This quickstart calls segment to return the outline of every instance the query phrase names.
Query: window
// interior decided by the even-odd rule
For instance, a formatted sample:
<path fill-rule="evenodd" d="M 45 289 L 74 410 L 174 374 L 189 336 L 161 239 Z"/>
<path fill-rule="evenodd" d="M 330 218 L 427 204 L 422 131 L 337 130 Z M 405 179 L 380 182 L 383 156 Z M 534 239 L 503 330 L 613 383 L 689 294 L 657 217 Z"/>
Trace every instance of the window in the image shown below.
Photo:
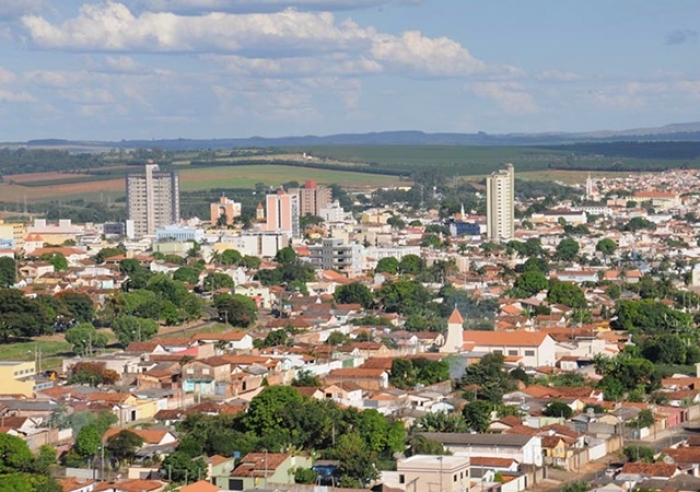
<path fill-rule="evenodd" d="M 516 356 L 518 355 L 518 351 L 516 350 L 508 350 L 508 355 L 511 356 Z"/>
<path fill-rule="evenodd" d="M 535 351 L 533 350 L 525 350 L 525 356 L 530 357 L 534 357 L 535 355 Z"/>
<path fill-rule="evenodd" d="M 202 372 L 204 375 L 208 375 L 210 374 L 210 370 L 208 368 L 204 368 L 203 367 Z"/>
<path fill-rule="evenodd" d="M 493 350 L 494 354 L 501 355 L 503 354 L 503 351 L 501 350 L 494 350 L 494 352 Z"/>
<path fill-rule="evenodd" d="M 194 374 L 194 369 L 190 368 L 186 370 L 186 373 L 189 374 Z"/>
<path fill-rule="evenodd" d="M 457 474 L 454 474 L 453 477 L 453 482 L 457 482 Z"/>
<path fill-rule="evenodd" d="M 405 482 L 405 475 L 401 474 L 399 476 L 399 482 L 400 484 L 404 484 Z"/>

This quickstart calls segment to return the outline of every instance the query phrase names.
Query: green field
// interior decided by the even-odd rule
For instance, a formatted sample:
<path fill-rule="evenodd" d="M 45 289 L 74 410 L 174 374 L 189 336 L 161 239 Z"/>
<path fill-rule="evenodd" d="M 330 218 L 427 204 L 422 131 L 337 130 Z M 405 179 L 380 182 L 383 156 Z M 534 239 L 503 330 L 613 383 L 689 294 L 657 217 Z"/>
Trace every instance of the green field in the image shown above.
<path fill-rule="evenodd" d="M 28 361 L 35 360 L 35 354 L 38 349 L 41 353 L 41 368 L 37 367 L 37 370 L 55 369 L 60 368 L 64 358 L 71 357 L 75 355 L 72 351 L 71 344 L 65 341 L 53 340 L 40 340 L 38 341 L 16 342 L 5 344 L 0 344 L 0 360 L 7 361 Z"/>

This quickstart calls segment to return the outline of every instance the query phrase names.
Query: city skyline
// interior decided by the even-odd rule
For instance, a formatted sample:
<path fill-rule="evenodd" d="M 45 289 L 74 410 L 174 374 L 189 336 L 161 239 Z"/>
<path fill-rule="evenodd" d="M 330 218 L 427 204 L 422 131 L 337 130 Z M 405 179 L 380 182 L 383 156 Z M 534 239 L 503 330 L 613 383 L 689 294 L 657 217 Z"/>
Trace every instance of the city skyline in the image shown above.
<path fill-rule="evenodd" d="M 665 5 L 650 1 L 624 1 L 607 4 L 502 1 L 476 5 L 452 0 L 269 0 L 264 2 L 208 0 L 128 0 L 99 2 L 92 0 L 25 0 L 0 7 L 0 53 L 0 96 L 4 141 L 52 137 L 96 140 L 275 136 L 394 130 L 408 130 L 498 133 L 619 129 L 693 121 L 700 110 L 700 70 L 692 62 L 699 46 L 698 3 L 686 1 Z"/>

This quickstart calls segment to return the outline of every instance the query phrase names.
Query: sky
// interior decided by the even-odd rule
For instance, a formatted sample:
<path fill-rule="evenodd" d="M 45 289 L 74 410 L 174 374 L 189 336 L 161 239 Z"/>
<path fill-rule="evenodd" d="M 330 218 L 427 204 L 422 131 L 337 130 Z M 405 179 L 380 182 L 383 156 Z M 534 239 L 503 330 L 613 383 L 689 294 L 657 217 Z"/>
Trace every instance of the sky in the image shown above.
<path fill-rule="evenodd" d="M 700 120 L 700 3 L 696 0 L 487 0 L 1 0 L 0 5 L 0 142 L 45 138 L 99 140 L 314 135 L 395 130 L 502 133 L 628 129 Z"/>

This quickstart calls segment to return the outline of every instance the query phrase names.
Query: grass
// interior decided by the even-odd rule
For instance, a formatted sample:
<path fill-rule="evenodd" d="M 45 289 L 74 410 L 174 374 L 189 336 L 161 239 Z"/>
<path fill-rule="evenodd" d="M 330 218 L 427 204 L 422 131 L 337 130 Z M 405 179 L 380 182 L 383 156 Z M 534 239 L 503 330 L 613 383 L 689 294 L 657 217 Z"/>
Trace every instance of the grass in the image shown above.
<path fill-rule="evenodd" d="M 63 358 L 75 356 L 72 350 L 71 344 L 63 340 L 39 340 L 33 341 L 14 342 L 5 344 L 0 344 L 0 360 L 5 361 L 30 361 L 35 359 L 35 354 L 38 349 L 41 353 L 41 370 L 61 368 Z"/>

